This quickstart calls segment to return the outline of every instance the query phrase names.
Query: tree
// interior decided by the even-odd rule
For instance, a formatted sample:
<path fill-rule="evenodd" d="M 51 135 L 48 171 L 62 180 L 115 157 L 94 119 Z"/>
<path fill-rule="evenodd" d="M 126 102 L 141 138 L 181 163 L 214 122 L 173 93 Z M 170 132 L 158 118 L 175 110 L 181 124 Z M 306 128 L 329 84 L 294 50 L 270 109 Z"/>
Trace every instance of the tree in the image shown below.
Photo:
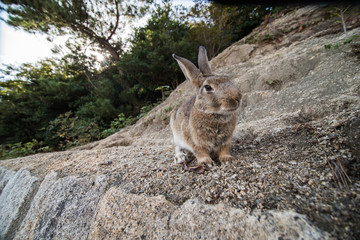
<path fill-rule="evenodd" d="M 78 41 L 81 39 L 86 42 L 95 43 L 97 47 L 103 49 L 109 53 L 114 61 L 119 61 L 119 56 L 123 50 L 123 45 L 121 35 L 117 34 L 120 29 L 124 29 L 126 21 L 144 14 L 147 8 L 147 4 L 153 0 L 141 0 L 134 4 L 130 1 L 112 0 L 1 0 L 1 2 L 7 5 L 6 10 L 8 14 L 8 18 L 7 23 L 12 26 L 21 28 L 28 32 L 39 32 L 57 36 L 70 34 L 76 36 Z"/>
<path fill-rule="evenodd" d="M 265 6 L 255 5 L 225 5 L 217 3 L 197 2 L 191 9 L 191 11 L 184 17 L 191 19 L 191 29 L 188 37 L 193 41 L 206 47 L 208 51 L 209 59 L 213 58 L 232 43 L 239 40 L 243 37 L 250 33 L 252 29 L 260 25 L 265 15 L 269 11 Z"/>
<path fill-rule="evenodd" d="M 16 69 L 17 73 L 12 80 L 4 81 L 0 81 L 0 109 L 1 113 L 0 122 L 0 136 L 1 142 L 31 141 L 34 138 L 40 139 L 43 138 L 41 131 L 48 123 L 60 114 L 73 109 L 77 109 L 82 97 L 87 96 L 92 89 L 89 83 L 85 81 L 83 74 L 78 72 L 76 67 L 68 65 L 60 65 L 52 60 L 38 62 L 38 66 L 27 64 L 22 65 L 19 69 Z"/>
<path fill-rule="evenodd" d="M 119 67 L 123 70 L 123 78 L 127 79 L 128 83 L 132 86 L 129 90 L 145 101 L 155 101 L 162 96 L 160 91 L 154 90 L 161 86 L 169 86 L 174 90 L 184 79 L 183 74 L 172 57 L 172 53 L 177 53 L 182 55 L 193 61 L 196 60 L 198 45 L 188 39 L 187 35 L 190 29 L 190 25 L 186 21 L 182 21 L 177 17 L 174 7 L 168 2 L 163 2 L 162 6 L 158 6 L 153 12 L 150 18 L 145 26 L 136 29 L 130 41 L 132 46 L 130 50 L 121 56 L 119 63 Z"/>

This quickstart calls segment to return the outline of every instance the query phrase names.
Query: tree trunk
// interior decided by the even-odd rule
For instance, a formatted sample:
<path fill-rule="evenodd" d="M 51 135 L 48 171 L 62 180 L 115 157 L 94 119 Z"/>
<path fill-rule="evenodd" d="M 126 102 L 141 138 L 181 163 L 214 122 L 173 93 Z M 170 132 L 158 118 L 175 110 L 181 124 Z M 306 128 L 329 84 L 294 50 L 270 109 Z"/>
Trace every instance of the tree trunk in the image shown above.
<path fill-rule="evenodd" d="M 80 24 L 74 23 L 71 26 L 71 28 L 75 31 L 79 31 L 84 34 L 86 35 L 95 42 L 97 43 L 103 48 L 110 53 L 114 61 L 119 61 L 120 58 L 119 55 L 115 49 L 109 42 L 109 40 L 99 36 L 94 32 L 90 29 Z"/>
<path fill-rule="evenodd" d="M 98 43 L 102 46 L 109 52 L 112 57 L 115 62 L 116 60 L 116 62 L 120 60 L 119 55 L 116 50 L 112 47 L 110 43 L 104 39 L 100 39 L 102 38 L 98 39 Z"/>

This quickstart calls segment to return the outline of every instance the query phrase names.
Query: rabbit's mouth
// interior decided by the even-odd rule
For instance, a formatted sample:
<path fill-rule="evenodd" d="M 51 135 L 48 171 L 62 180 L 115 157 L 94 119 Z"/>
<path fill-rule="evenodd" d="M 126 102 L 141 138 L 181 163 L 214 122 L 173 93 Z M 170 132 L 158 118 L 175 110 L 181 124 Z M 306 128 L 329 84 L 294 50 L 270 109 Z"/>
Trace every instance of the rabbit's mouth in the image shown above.
<path fill-rule="evenodd" d="M 202 109 L 197 109 L 206 114 L 213 114 L 226 115 L 230 115 L 236 112 L 238 108 L 239 107 L 233 108 L 227 108 L 222 107 L 218 108 L 210 109 L 209 108 L 201 110 Z"/>
<path fill-rule="evenodd" d="M 221 111 L 223 113 L 233 113 L 237 111 L 238 109 L 238 105 L 237 107 L 229 108 L 223 108 L 222 106 Z"/>
<path fill-rule="evenodd" d="M 237 110 L 239 108 L 240 104 L 241 97 L 240 97 L 234 96 L 236 97 L 228 98 L 227 98 L 222 101 L 223 103 L 221 105 L 221 110 L 229 112 L 233 112 Z"/>
<path fill-rule="evenodd" d="M 227 112 L 234 112 L 238 110 L 238 105 L 237 107 L 226 109 Z"/>
<path fill-rule="evenodd" d="M 236 111 L 238 110 L 236 109 L 238 109 L 240 105 L 240 101 L 238 100 L 234 100 L 232 101 L 227 104 L 225 104 L 221 105 L 220 110 L 220 111 L 225 112 L 232 113 Z"/>

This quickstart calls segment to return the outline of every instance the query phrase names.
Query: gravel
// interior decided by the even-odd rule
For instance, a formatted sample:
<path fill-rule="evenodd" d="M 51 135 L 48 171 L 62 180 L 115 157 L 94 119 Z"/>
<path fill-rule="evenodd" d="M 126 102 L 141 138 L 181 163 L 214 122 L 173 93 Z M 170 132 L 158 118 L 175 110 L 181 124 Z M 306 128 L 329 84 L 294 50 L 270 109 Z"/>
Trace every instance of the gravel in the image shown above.
<path fill-rule="evenodd" d="M 256 209 L 264 210 L 269 209 L 287 210 L 291 209 L 308 216 L 309 220 L 322 230 L 330 233 L 337 238 L 346 239 L 356 239 L 360 237 L 360 231 L 358 227 L 360 220 L 360 174 L 359 154 L 352 150 L 351 140 L 347 133 L 351 122 L 359 118 L 359 112 L 343 113 L 343 119 L 328 121 L 299 123 L 292 128 L 266 135 L 252 141 L 242 142 L 234 138 L 232 154 L 236 157 L 236 161 L 221 165 L 217 164 L 203 174 L 198 174 L 184 170 L 182 166 L 173 163 L 173 151 L 171 147 L 165 147 L 141 148 L 126 157 L 141 161 L 137 164 L 126 164 L 120 165 L 107 172 L 114 177 L 114 184 L 131 193 L 152 196 L 164 195 L 168 201 L 180 205 L 190 198 L 197 198 L 209 204 L 225 203 L 233 207 L 243 209 L 249 212 Z M 191 162 L 194 158 L 189 156 Z"/>

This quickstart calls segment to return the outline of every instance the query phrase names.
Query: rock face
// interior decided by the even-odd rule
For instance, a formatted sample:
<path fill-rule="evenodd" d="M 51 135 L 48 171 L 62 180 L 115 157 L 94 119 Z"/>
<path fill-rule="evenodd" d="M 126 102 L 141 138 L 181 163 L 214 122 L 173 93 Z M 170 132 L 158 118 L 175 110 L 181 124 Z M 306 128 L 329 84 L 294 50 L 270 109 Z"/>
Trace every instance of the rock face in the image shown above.
<path fill-rule="evenodd" d="M 324 7 L 315 5 L 292 10 L 275 19 L 268 19 L 248 36 L 231 46 L 210 62 L 215 73 L 229 75 L 242 91 L 243 96 L 232 146 L 232 153 L 236 160 L 222 165 L 217 165 L 201 174 L 184 171 L 182 167 L 173 163 L 173 148 L 168 123 L 171 112 L 183 101 L 193 94 L 190 83 L 184 82 L 162 103 L 135 124 L 103 140 L 67 151 L 34 155 L 0 162 L 0 239 L 244 239 L 359 239 L 360 175 L 359 123 L 360 113 L 360 70 L 359 66 L 360 26 L 358 15 L 347 17 L 351 42 L 347 42 L 337 18 L 329 18 Z"/>
<path fill-rule="evenodd" d="M 0 195 L 2 191 L 10 179 L 15 173 L 14 171 L 10 171 L 2 168 L 0 168 Z"/>
<path fill-rule="evenodd" d="M 103 175 L 92 177 L 87 177 L 79 178 L 74 176 L 70 176 L 58 179 L 58 175 L 54 172 L 50 172 L 42 182 L 31 204 L 30 208 L 17 233 L 14 239 L 86 239 L 90 229 L 90 221 L 93 215 L 100 197 L 104 194 L 107 186 L 107 177 Z"/>
<path fill-rule="evenodd" d="M 7 182 L 5 187 L 4 187 L 0 196 L 0 239 L 7 239 L 11 238 L 16 230 L 22 216 L 26 213 L 28 205 L 32 195 L 36 188 L 36 183 L 38 182 L 38 178 L 30 175 L 29 170 L 21 169 L 15 173 L 15 174 L 4 169 L 1 169 L 1 172 L 5 173 L 1 178 L 1 182 Z"/>
<path fill-rule="evenodd" d="M 122 191 L 112 187 L 105 195 L 99 204 L 92 227 L 90 239 L 201 239 L 277 239 L 281 238 L 298 239 L 325 239 L 325 236 L 316 229 L 310 225 L 304 216 L 298 214 L 291 211 L 278 212 L 274 211 L 269 211 L 265 213 L 259 212 L 254 212 L 250 214 L 246 214 L 243 210 L 231 208 L 223 204 L 211 205 L 206 205 L 196 199 L 189 200 L 180 206 L 173 205 L 162 196 L 152 197 L 147 197 L 135 195 L 130 195 Z M 119 218 L 123 221 L 115 223 Z M 289 222 L 294 223 L 289 226 Z"/>

